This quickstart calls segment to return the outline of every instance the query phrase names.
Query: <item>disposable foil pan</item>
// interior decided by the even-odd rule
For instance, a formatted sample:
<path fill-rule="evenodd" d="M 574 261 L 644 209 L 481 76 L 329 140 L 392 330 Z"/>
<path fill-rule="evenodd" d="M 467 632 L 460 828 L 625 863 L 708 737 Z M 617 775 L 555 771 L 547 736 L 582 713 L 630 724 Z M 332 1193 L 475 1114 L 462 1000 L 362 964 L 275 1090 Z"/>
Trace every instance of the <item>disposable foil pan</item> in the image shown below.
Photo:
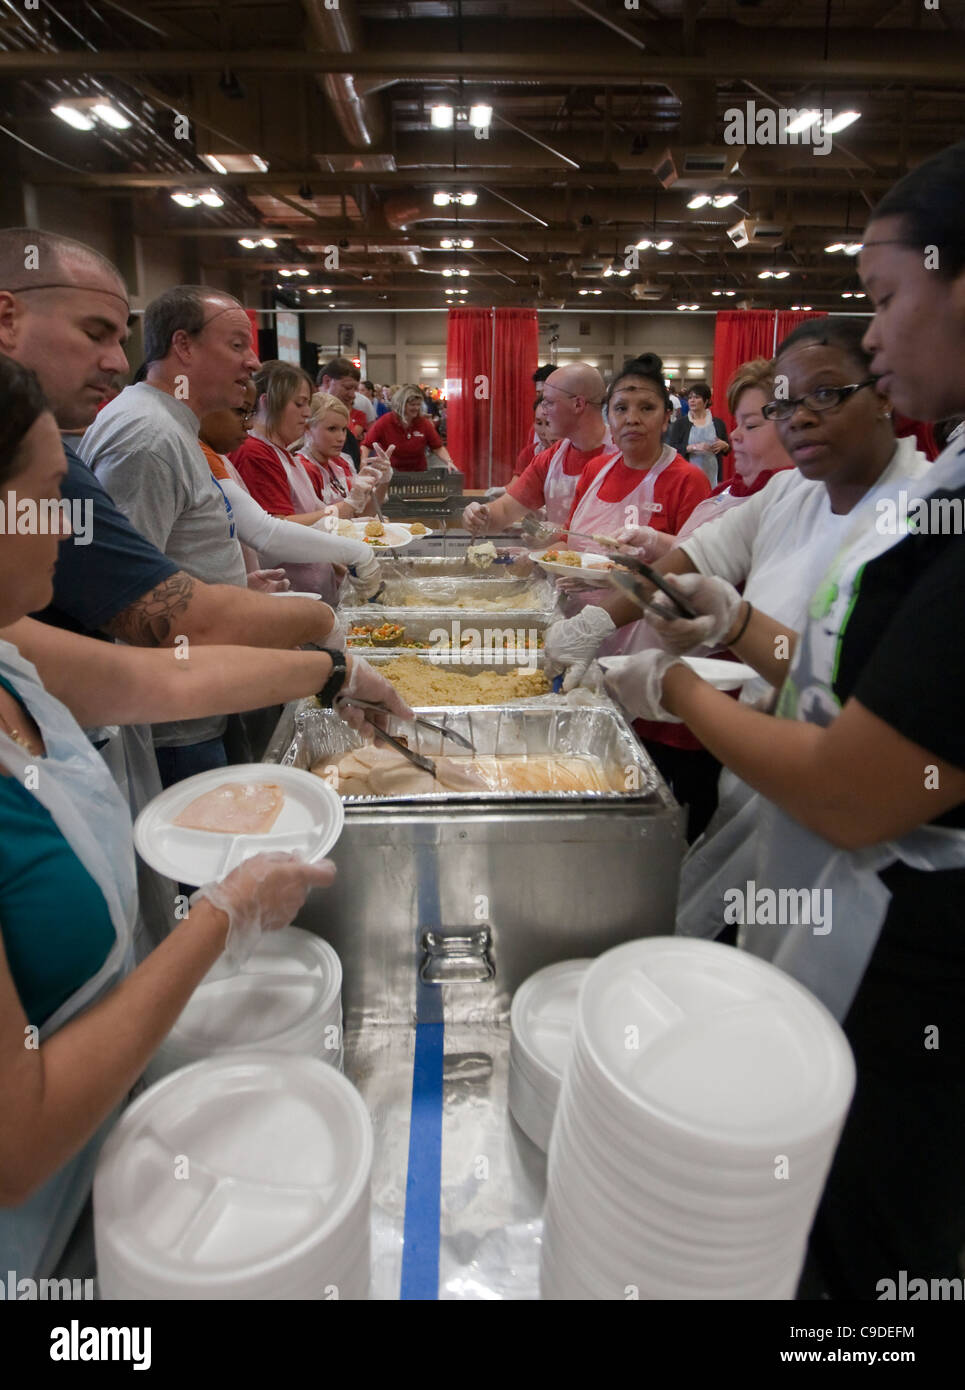
<path fill-rule="evenodd" d="M 380 610 L 352 615 L 352 621 L 377 625 L 388 622 L 404 626 L 407 640 L 426 643 L 425 647 L 402 647 L 364 644 L 348 635 L 347 647 L 370 661 L 380 654 L 396 657 L 429 654 L 440 660 L 455 659 L 461 666 L 468 652 L 479 653 L 483 658 L 511 665 L 528 664 L 534 654 L 541 652 L 546 629 L 552 620 L 550 615 L 534 612 L 473 614 L 470 610 Z"/>
<path fill-rule="evenodd" d="M 514 804 L 553 803 L 577 804 L 586 809 L 659 800 L 659 779 L 652 763 L 618 710 L 606 707 L 570 707 L 561 703 L 555 707 L 529 707 L 525 704 L 464 707 L 423 707 L 415 712 L 470 739 L 478 754 L 548 754 L 597 757 L 603 765 L 614 788 L 610 791 L 510 792 L 441 792 L 404 796 L 344 796 L 345 807 L 398 804 L 467 805 L 498 802 L 505 810 Z M 362 737 L 331 710 L 309 707 L 296 713 L 293 739 L 280 761 L 284 764 L 308 770 L 319 761 L 362 746 Z M 438 734 L 406 721 L 392 720 L 388 732 L 407 738 L 409 748 L 433 758 L 462 752 L 458 745 Z"/>
<path fill-rule="evenodd" d="M 465 551 L 469 544 L 479 544 L 470 539 L 459 555 L 403 555 L 387 558 L 381 562 L 382 577 L 387 580 L 420 580 L 445 578 L 501 580 L 523 578 L 543 579 L 545 573 L 523 552 L 510 563 L 498 563 L 482 568 L 471 565 L 466 558 Z"/>
<path fill-rule="evenodd" d="M 423 609 L 428 610 L 450 608 L 460 612 L 475 609 L 481 613 L 516 612 L 514 608 L 500 609 L 489 605 L 518 599 L 525 594 L 531 595 L 530 608 L 548 615 L 556 606 L 556 590 L 550 583 L 538 578 L 462 578 L 450 576 L 419 578 L 394 578 L 386 575 L 385 589 L 378 604 L 369 604 L 352 591 L 344 597 L 341 606 L 347 610 L 361 608 L 377 614 L 383 608 Z"/>

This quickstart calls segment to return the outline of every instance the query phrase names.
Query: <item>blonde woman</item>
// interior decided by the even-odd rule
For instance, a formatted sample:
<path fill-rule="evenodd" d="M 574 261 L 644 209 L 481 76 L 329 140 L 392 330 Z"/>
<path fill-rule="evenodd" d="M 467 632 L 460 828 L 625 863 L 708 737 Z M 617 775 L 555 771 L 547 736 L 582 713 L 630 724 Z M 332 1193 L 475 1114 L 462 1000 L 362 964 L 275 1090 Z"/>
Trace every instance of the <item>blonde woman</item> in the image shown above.
<path fill-rule="evenodd" d="M 374 500 L 383 501 L 388 481 L 381 466 L 368 465 L 357 474 L 352 461 L 344 451 L 347 434 L 350 424 L 350 413 L 346 405 L 333 395 L 325 392 L 316 392 L 311 399 L 309 420 L 303 437 L 292 444 L 292 451 L 312 479 L 330 514 L 345 518 L 375 514 Z"/>
<path fill-rule="evenodd" d="M 399 387 L 391 399 L 391 412 L 381 417 L 368 431 L 363 440 L 363 448 L 371 450 L 381 447 L 386 453 L 392 452 L 392 465 L 397 471 L 410 472 L 425 471 L 427 466 L 426 450 L 431 450 L 454 472 L 455 466 L 430 417 L 422 413 L 423 395 L 417 386 L 409 384 Z"/>

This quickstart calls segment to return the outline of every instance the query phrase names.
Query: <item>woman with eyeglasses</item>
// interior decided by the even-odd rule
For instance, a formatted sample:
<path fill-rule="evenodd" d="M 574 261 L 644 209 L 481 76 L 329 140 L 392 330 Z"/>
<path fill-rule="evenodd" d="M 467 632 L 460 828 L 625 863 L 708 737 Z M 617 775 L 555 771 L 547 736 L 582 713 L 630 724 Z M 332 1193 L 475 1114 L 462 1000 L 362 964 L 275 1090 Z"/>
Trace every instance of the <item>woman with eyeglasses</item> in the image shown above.
<path fill-rule="evenodd" d="M 622 702 L 646 717 L 682 720 L 760 796 L 748 854 L 740 845 L 718 883 L 740 888 L 751 864 L 756 889 L 802 889 L 829 893 L 833 916 L 819 934 L 806 924 L 767 925 L 743 920 L 740 945 L 775 962 L 815 992 L 842 1021 L 857 1061 L 857 1087 L 816 1218 L 801 1296 L 870 1299 L 895 1296 L 900 1279 L 921 1280 L 936 1298 L 934 1280 L 958 1280 L 965 1239 L 965 833 L 965 631 L 958 612 L 965 581 L 965 441 L 953 439 L 926 475 L 878 489 L 873 507 L 861 506 L 812 597 L 799 637 L 754 610 L 721 580 L 688 575 L 677 581 L 703 617 L 665 626 L 667 646 L 685 651 L 695 639 L 730 644 L 781 689 L 776 719 L 729 700 L 697 678 L 671 650 L 637 655 L 607 683 Z M 946 418 L 965 409 L 965 207 L 956 192 L 965 182 L 964 141 L 917 166 L 882 198 L 867 225 L 858 269 L 876 313 L 863 338 L 870 366 L 848 381 L 820 371 L 800 339 L 780 356 L 789 389 L 774 404 L 786 444 L 801 469 L 819 476 L 848 415 L 890 399 L 901 413 L 926 421 Z M 867 479 L 857 456 L 842 485 L 857 490 Z M 756 628 L 757 649 L 743 645 Z"/>
<path fill-rule="evenodd" d="M 243 406 L 210 414 L 201 420 L 199 439 L 212 473 L 231 505 L 250 580 L 253 574 L 270 572 L 283 578 L 285 572 L 271 567 L 295 564 L 332 566 L 336 564 L 348 568 L 351 582 L 363 598 L 371 597 L 381 586 L 381 569 L 370 548 L 360 541 L 341 537 L 324 529 L 324 516 L 318 529 L 271 515 L 250 494 L 238 469 L 228 456 L 246 441 L 249 424 L 254 416 L 255 385 L 250 383 Z M 285 588 L 290 587 L 290 580 L 283 580 Z"/>

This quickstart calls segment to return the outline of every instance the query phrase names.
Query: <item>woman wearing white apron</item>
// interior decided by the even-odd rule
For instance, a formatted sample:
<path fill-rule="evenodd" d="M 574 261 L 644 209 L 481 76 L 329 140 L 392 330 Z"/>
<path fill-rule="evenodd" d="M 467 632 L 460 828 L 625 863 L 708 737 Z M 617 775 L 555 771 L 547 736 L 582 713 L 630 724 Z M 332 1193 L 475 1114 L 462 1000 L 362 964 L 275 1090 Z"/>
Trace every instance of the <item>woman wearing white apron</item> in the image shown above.
<path fill-rule="evenodd" d="M 670 410 L 660 357 L 648 354 L 626 365 L 614 379 L 608 397 L 608 419 L 618 454 L 590 463 L 579 480 L 569 523 L 576 532 L 613 536 L 624 527 L 645 524 L 672 535 L 682 528 L 696 506 L 709 496 L 710 486 L 702 471 L 679 456 L 671 446 L 661 444 Z M 688 806 L 688 838 L 693 839 L 702 831 L 717 804 L 715 791 L 719 767 L 687 729 L 640 721 L 634 728 L 681 805 Z M 611 632 L 600 644 L 599 655 L 641 650 L 657 640 L 647 622 L 639 621 Z M 571 618 L 583 608 L 596 608 L 614 591 L 588 588 L 568 594 L 564 609 Z M 591 549 L 593 543 L 573 538 L 566 543 L 574 549 Z M 576 682 L 572 670 L 563 686 L 569 690 Z"/>
<path fill-rule="evenodd" d="M 292 443 L 291 452 L 315 481 L 316 489 L 334 517 L 345 519 L 376 515 L 376 505 L 385 501 L 393 472 L 391 458 L 395 446 L 391 444 L 386 452 L 376 445 L 360 472 L 344 449 L 350 422 L 350 413 L 342 401 L 329 393 L 317 392 L 311 397 L 309 421 L 303 438 Z M 327 518 L 317 525 L 325 527 Z"/>
<path fill-rule="evenodd" d="M 544 388 L 543 407 L 560 442 L 538 454 L 524 472 L 511 480 L 502 496 L 490 503 L 470 503 L 463 513 L 463 525 L 474 537 L 500 533 L 526 515 L 545 508 L 546 518 L 551 524 L 562 527 L 567 523 L 578 482 L 586 466 L 601 456 L 614 453 L 602 409 L 606 386 L 597 370 L 580 362 L 557 369 L 547 380 Z"/>
<path fill-rule="evenodd" d="M 965 640 L 955 604 L 965 585 L 965 451 L 956 440 L 917 484 L 898 483 L 855 514 L 852 528 L 814 598 L 785 683 L 776 719 L 723 699 L 667 653 L 644 652 L 607 680 L 620 699 L 641 710 L 684 718 L 716 753 L 761 794 L 754 881 L 727 885 L 742 928 L 741 946 L 767 957 L 804 982 L 842 1019 L 858 1063 L 858 1087 L 811 1236 L 813 1285 L 841 1298 L 893 1297 L 901 1281 L 954 1279 L 965 1238 L 965 1034 L 965 739 L 961 716 L 965 674 Z M 965 142 L 916 167 L 875 208 L 866 232 L 859 270 L 877 313 L 865 336 L 874 375 L 901 413 L 926 420 L 965 411 L 965 216 L 948 192 L 965 180 Z M 703 633 L 732 640 L 742 627 L 767 624 L 719 580 L 681 580 L 705 613 Z M 759 911 L 766 892 L 805 890 L 810 896 L 811 920 Z M 817 430 L 791 379 L 789 433 Z M 844 389 L 844 382 L 828 381 L 808 389 Z"/>
<path fill-rule="evenodd" d="M 331 865 L 305 865 L 289 855 L 258 855 L 217 884 L 202 887 L 187 919 L 135 970 L 132 945 L 137 899 L 131 820 L 126 801 L 76 719 L 139 723 L 236 710 L 324 688 L 335 667 L 328 653 L 208 647 L 196 650 L 190 663 L 177 662 L 173 651 L 135 649 L 85 638 L 24 618 L 50 603 L 58 546 L 71 532 L 60 511 L 56 529 L 0 536 L 0 987 L 0 1268 L 28 1279 L 51 1277 L 86 1201 L 99 1147 L 131 1088 L 203 976 L 226 948 L 231 959 L 241 961 L 263 932 L 290 923 L 311 885 L 332 882 Z M 66 472 L 60 436 L 33 373 L 0 356 L 0 487 L 46 514 Z M 391 703 L 398 698 L 389 683 L 350 657 L 343 690 Z M 16 643 L 34 656 L 70 708 L 48 689 Z"/>

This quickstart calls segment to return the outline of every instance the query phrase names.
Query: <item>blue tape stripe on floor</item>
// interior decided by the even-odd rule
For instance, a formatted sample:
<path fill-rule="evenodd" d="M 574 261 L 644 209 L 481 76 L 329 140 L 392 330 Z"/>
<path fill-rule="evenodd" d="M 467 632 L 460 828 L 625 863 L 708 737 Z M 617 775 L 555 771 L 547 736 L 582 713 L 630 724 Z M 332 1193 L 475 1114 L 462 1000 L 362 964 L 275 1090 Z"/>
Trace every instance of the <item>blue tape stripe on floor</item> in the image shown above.
<path fill-rule="evenodd" d="M 417 987 L 416 1030 L 404 1225 L 401 1300 L 434 1300 L 438 1299 L 442 1136 L 444 1034 L 441 989 L 437 986 L 427 986 L 420 981 Z"/>

